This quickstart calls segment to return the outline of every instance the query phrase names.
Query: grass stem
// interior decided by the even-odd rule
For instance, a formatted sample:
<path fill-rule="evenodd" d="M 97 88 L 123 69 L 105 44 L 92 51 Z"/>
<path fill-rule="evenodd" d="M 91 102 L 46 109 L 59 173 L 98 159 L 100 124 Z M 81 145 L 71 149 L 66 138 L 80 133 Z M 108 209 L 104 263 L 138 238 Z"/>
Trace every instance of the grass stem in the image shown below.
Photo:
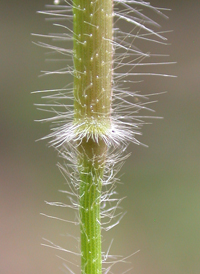
<path fill-rule="evenodd" d="M 103 138 L 107 133 L 110 128 L 112 89 L 112 59 L 113 55 L 112 48 L 112 16 L 113 12 L 112 7 L 112 0 L 98 0 L 94 1 L 88 0 L 73 0 L 73 13 L 74 69 L 74 122 L 77 126 L 77 139 L 81 139 L 78 145 L 79 156 L 78 158 L 80 174 L 80 208 L 79 212 L 80 216 L 81 238 L 81 268 L 82 274 L 102 274 L 101 237 L 100 202 L 103 175 L 107 146 Z M 85 131 L 85 136 L 83 139 L 78 137 Z"/>

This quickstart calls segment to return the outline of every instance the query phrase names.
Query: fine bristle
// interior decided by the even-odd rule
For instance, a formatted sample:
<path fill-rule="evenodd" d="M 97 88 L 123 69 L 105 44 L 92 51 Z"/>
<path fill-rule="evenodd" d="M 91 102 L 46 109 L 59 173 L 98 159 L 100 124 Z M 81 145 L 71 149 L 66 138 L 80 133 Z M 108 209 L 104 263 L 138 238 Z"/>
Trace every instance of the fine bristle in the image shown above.
<path fill-rule="evenodd" d="M 53 33 L 45 34 L 32 34 L 41 40 L 33 43 L 47 50 L 47 56 L 48 66 L 57 65 L 57 69 L 41 71 L 41 76 L 56 75 L 61 77 L 66 75 L 71 83 L 56 89 L 37 91 L 32 93 L 40 93 L 44 103 L 36 104 L 38 109 L 49 113 L 49 117 L 39 120 L 43 122 L 51 122 L 51 132 L 40 140 L 48 139 L 48 145 L 54 147 L 63 163 L 58 163 L 58 167 L 69 187 L 59 191 L 68 197 L 68 203 L 58 202 L 46 202 L 46 204 L 58 207 L 75 210 L 76 220 L 65 220 L 55 216 L 43 214 L 47 217 L 67 222 L 77 226 L 81 221 L 79 217 L 80 182 L 79 173 L 82 167 L 81 162 L 83 158 L 88 158 L 87 153 L 80 153 L 79 146 L 83 140 L 87 141 L 91 139 L 98 144 L 102 139 L 107 147 L 104 165 L 104 174 L 101 179 L 102 191 L 100 195 L 101 219 L 101 226 L 102 230 L 108 231 L 117 225 L 124 215 L 120 206 L 123 198 L 117 198 L 116 185 L 120 182 L 116 176 L 129 154 L 124 153 L 129 143 L 143 145 L 138 138 L 141 133 L 141 129 L 150 118 L 161 118 L 150 114 L 154 113 L 151 104 L 157 101 L 149 99 L 158 94 L 141 94 L 139 90 L 133 91 L 131 87 L 135 83 L 139 86 L 146 76 L 159 77 L 175 77 L 164 73 L 154 72 L 155 66 L 174 64 L 174 62 L 165 61 L 167 56 L 159 53 L 142 50 L 142 45 L 146 43 L 153 43 L 157 46 L 167 45 L 166 31 L 161 31 L 159 24 L 149 17 L 149 11 L 160 15 L 166 18 L 164 13 L 167 9 L 152 7 L 149 2 L 129 0 L 114 0 L 113 29 L 113 39 L 102 38 L 111 44 L 113 57 L 112 66 L 112 83 L 111 114 L 108 119 L 106 113 L 93 112 L 94 116 L 88 117 L 79 112 L 79 118 L 75 119 L 74 101 L 80 104 L 80 98 L 74 96 L 73 78 L 87 72 L 75 71 L 73 58 L 76 58 L 73 48 L 73 39 L 79 41 L 73 31 L 73 24 L 72 1 L 54 0 L 54 4 L 46 6 L 46 10 L 37 12 L 46 16 L 46 21 L 53 23 Z M 117 263 L 125 263 L 129 257 L 122 257 L 109 255 L 111 244 L 106 252 L 102 252 L 103 274 L 112 273 L 111 268 Z M 43 245 L 69 253 L 75 256 L 82 256 L 79 248 L 77 252 L 65 249 L 46 239 Z M 63 257 L 65 271 L 75 274 L 80 267 L 76 262 L 71 264 Z M 101 94 L 91 106 L 91 109 L 95 109 Z M 92 82 L 85 89 L 83 93 L 87 98 L 87 90 Z M 147 16 L 144 13 L 148 10 Z"/>

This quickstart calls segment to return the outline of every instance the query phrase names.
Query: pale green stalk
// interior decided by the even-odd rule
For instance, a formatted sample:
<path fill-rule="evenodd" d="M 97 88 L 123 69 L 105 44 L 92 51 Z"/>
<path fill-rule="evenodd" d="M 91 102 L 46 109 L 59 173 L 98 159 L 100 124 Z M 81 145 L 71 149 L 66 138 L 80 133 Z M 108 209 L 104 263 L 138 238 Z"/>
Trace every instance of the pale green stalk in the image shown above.
<path fill-rule="evenodd" d="M 59 156 L 64 160 L 64 165 L 58 165 L 70 188 L 70 191 L 62 190 L 70 201 L 70 205 L 60 202 L 47 202 L 47 204 L 63 207 L 72 208 L 79 211 L 79 219 L 77 223 L 71 220 L 63 220 L 71 223 L 80 224 L 80 253 L 65 249 L 48 240 L 46 245 L 59 250 L 63 250 L 74 255 L 81 256 L 81 274 L 102 274 L 101 228 L 108 230 L 118 224 L 123 215 L 115 211 L 122 199 L 116 200 L 115 182 L 115 176 L 120 168 L 121 164 L 127 157 L 122 155 L 130 142 L 140 145 L 140 141 L 135 137 L 140 133 L 140 129 L 145 123 L 142 116 L 137 116 L 140 110 L 151 110 L 148 104 L 153 102 L 146 102 L 147 95 L 143 96 L 137 91 L 129 91 L 127 85 L 133 82 L 139 84 L 141 80 L 137 77 L 144 76 L 172 76 L 164 74 L 145 72 L 135 72 L 136 67 L 153 65 L 169 64 L 174 62 L 155 62 L 150 59 L 161 55 L 139 50 L 135 44 L 135 40 L 150 43 L 154 42 L 164 44 L 166 40 L 158 30 L 154 31 L 147 25 L 158 27 L 156 23 L 143 13 L 147 8 L 161 14 L 160 10 L 143 1 L 125 0 L 76 0 L 64 1 L 54 0 L 54 5 L 47 5 L 48 10 L 40 12 L 48 16 L 50 20 L 58 19 L 58 23 L 53 24 L 56 31 L 47 35 L 39 34 L 34 35 L 44 39 L 51 39 L 53 43 L 45 42 L 39 42 L 35 44 L 48 49 L 54 56 L 58 54 L 63 57 L 55 60 L 68 62 L 66 67 L 51 71 L 43 71 L 44 74 L 73 75 L 73 89 L 67 85 L 60 89 L 42 90 L 43 98 L 48 100 L 48 104 L 36 104 L 53 115 L 42 120 L 52 122 L 51 133 L 42 139 L 50 138 L 49 144 L 59 152 Z M 125 259 L 120 259 L 104 256 L 102 261 L 108 264 L 105 273 L 110 273 L 111 267 L 120 262 L 125 262 Z M 122 24 L 135 26 L 130 33 L 125 33 Z M 116 20 L 115 37 L 113 42 L 113 19 L 114 15 Z M 115 48 L 115 73 L 113 73 L 113 48 Z M 66 103 L 68 99 L 73 101 L 72 106 Z M 73 30 L 68 27 L 68 23 L 73 24 Z M 60 218 L 43 214 L 46 216 L 60 220 Z M 113 13 L 113 1 L 117 7 Z M 70 46 L 73 39 L 73 52 Z M 71 273 L 77 273 L 72 271 L 66 266 Z M 120 88 L 125 84 L 125 88 Z M 71 21 L 73 13 L 73 22 Z M 69 62 L 73 60 L 73 64 Z"/>
<path fill-rule="evenodd" d="M 78 159 L 80 175 L 80 208 L 79 212 L 80 218 L 81 242 L 81 272 L 84 274 L 102 274 L 101 239 L 100 200 L 107 146 L 104 139 L 108 132 L 111 126 L 110 118 L 111 114 L 112 81 L 112 21 L 113 5 L 112 0 L 73 0 L 73 21 L 74 43 L 74 122 L 78 127 L 77 134 L 77 139 L 84 132 L 85 136 L 78 145 Z"/>

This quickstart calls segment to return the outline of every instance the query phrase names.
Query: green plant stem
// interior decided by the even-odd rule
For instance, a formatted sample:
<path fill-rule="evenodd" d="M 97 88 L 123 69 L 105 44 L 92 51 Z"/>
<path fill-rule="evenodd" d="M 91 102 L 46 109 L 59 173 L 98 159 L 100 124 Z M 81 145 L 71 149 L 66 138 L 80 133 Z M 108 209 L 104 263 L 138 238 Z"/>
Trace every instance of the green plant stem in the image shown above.
<path fill-rule="evenodd" d="M 73 7 L 74 57 L 74 124 L 77 125 L 77 140 L 78 160 L 80 176 L 80 208 L 79 212 L 80 218 L 81 242 L 81 270 L 82 274 L 102 274 L 101 243 L 100 197 L 107 150 L 107 145 L 105 140 L 111 127 L 112 72 L 112 59 L 113 55 L 112 48 L 112 22 L 113 4 L 112 0 L 73 0 Z"/>
<path fill-rule="evenodd" d="M 100 141 L 99 144 L 95 143 L 90 139 L 89 141 L 82 144 L 82 148 L 87 149 L 87 154 L 81 162 L 80 181 L 81 181 L 80 190 L 80 213 L 81 235 L 81 267 L 82 273 L 88 274 L 97 273 L 102 273 L 101 244 L 101 235 L 100 212 L 100 201 L 102 181 L 104 166 L 104 158 L 106 150 L 106 147 L 103 141 Z M 91 155 L 92 154 L 90 159 L 88 156 L 88 151 Z M 103 158 L 100 160 L 100 154 Z"/>

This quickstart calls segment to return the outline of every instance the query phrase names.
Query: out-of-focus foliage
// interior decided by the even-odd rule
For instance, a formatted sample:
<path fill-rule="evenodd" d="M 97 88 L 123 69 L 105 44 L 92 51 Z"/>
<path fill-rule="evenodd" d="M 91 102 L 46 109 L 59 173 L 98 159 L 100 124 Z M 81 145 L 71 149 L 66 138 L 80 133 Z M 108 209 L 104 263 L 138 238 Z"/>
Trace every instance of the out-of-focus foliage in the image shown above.
<path fill-rule="evenodd" d="M 127 213 L 121 223 L 111 234 L 115 240 L 110 253 L 128 255 L 138 249 L 142 250 L 130 259 L 133 265 L 135 274 L 146 273 L 151 274 L 186 274 L 191 273 L 196 274 L 200 273 L 200 212 L 199 196 L 200 192 L 200 171 L 199 167 L 200 153 L 199 145 L 200 135 L 199 124 L 200 112 L 199 79 L 198 75 L 199 67 L 199 16 L 198 11 L 200 7 L 198 1 L 175 1 L 171 3 L 162 0 L 162 6 L 172 8 L 169 14 L 170 20 L 162 20 L 162 25 L 166 24 L 165 29 L 174 29 L 173 33 L 167 34 L 172 45 L 164 51 L 171 55 L 171 61 L 179 61 L 176 66 L 165 68 L 170 73 L 178 76 L 176 80 L 162 79 L 150 79 L 149 85 L 144 87 L 146 94 L 168 90 L 167 94 L 158 96 L 159 103 L 155 104 L 156 115 L 165 116 L 163 121 L 154 121 L 153 125 L 144 127 L 141 141 L 149 145 L 149 148 L 133 146 L 128 149 L 133 153 L 121 171 L 124 175 L 120 178 L 124 184 L 117 187 L 121 197 L 127 196 L 123 203 L 124 209 Z M 43 237 L 50 239 L 58 237 L 61 242 L 70 241 L 66 234 L 68 230 L 67 226 L 55 221 L 48 220 L 38 214 L 42 212 L 47 213 L 50 209 L 43 204 L 43 200 L 54 201 L 59 199 L 57 190 L 65 183 L 55 165 L 57 160 L 55 151 L 46 148 L 46 144 L 34 141 L 48 133 L 48 125 L 35 124 L 33 120 L 42 117 L 32 104 L 40 100 L 34 95 L 30 95 L 31 91 L 58 86 L 54 77 L 37 78 L 40 70 L 44 68 L 44 52 L 40 49 L 31 44 L 31 39 L 30 33 L 40 31 L 41 24 L 48 29 L 48 24 L 43 22 L 43 18 L 36 15 L 36 11 L 43 8 L 49 1 L 16 1 L 9 6 L 9 2 L 3 1 L 1 9 L 3 13 L 1 19 L 1 75 L 0 126 L 1 130 L 0 139 L 1 144 L 0 165 L 0 203 L 1 207 L 0 238 L 0 273 L 22 274 L 47 273 L 59 273 L 58 267 L 63 263 L 54 254 L 67 258 L 66 254 L 62 254 L 40 246 Z M 116 274 L 124 272 L 124 267 L 115 270 Z M 155 5 L 160 6 L 160 1 L 151 1 Z"/>

